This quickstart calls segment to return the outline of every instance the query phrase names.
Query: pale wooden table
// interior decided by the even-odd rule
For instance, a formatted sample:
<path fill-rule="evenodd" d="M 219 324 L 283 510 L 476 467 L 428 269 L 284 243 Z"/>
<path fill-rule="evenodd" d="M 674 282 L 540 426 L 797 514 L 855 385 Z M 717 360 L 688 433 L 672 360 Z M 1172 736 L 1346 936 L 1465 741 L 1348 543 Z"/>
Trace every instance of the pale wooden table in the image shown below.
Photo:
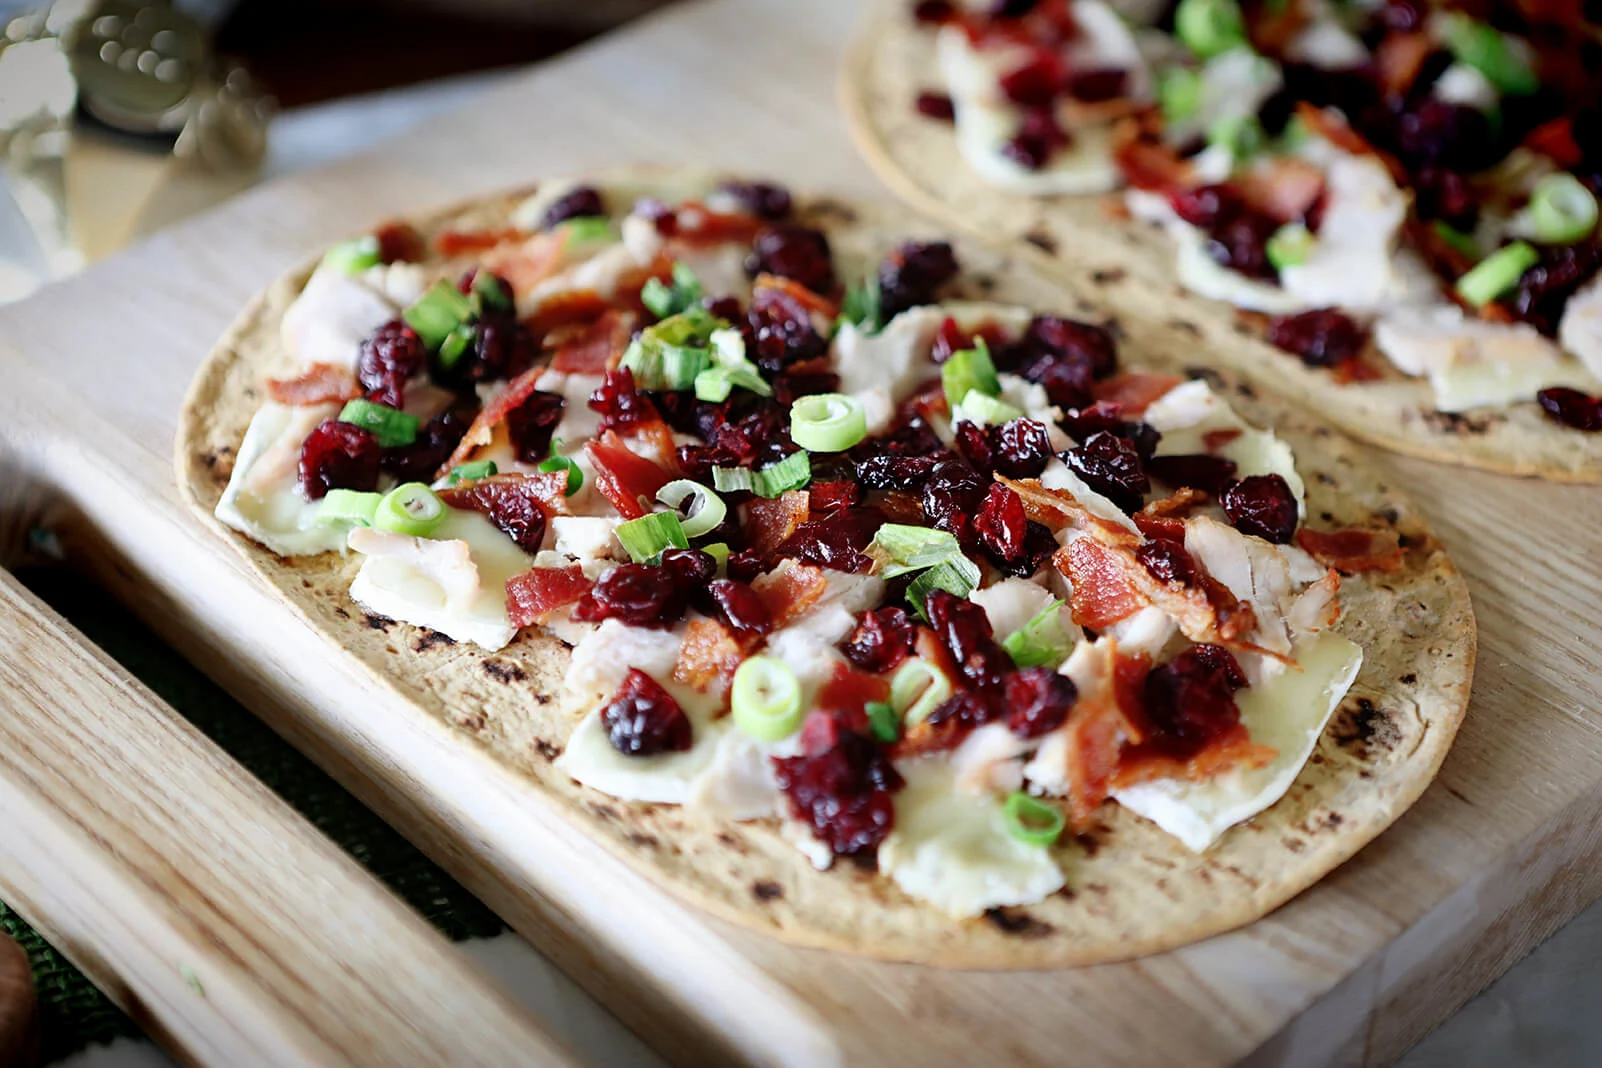
<path fill-rule="evenodd" d="M 1007 1028 L 1010 1055 L 1021 1063 L 1126 1062 L 1376 1063 L 1389 1059 L 1602 890 L 1596 814 L 1602 797 L 1594 612 L 1602 591 L 1590 551 L 1602 509 L 1602 491 L 1525 484 L 1375 455 L 1424 505 L 1471 583 L 1482 626 L 1475 704 L 1439 783 L 1397 827 L 1311 892 L 1249 929 L 1145 961 L 1066 974 L 956 976 L 795 951 L 685 912 L 570 832 L 526 790 L 387 704 L 385 733 L 347 710 L 373 700 L 317 639 L 273 607 L 208 533 L 177 509 L 167 469 L 173 410 L 199 354 L 247 294 L 319 243 L 396 211 L 550 173 L 642 159 L 720 163 L 844 193 L 879 195 L 847 143 L 830 94 L 835 65 L 856 7 L 844 0 L 806 6 L 770 2 L 699 4 L 656 18 L 547 66 L 397 144 L 318 173 L 266 188 L 0 317 L 8 391 L 0 397 L 0 432 L 16 485 L 61 502 L 73 546 L 152 621 L 363 797 L 671 1054 L 688 1061 L 712 1051 L 807 1063 L 892 1057 L 914 1061 L 970 1054 L 1023 1004 L 1032 1026 Z"/>

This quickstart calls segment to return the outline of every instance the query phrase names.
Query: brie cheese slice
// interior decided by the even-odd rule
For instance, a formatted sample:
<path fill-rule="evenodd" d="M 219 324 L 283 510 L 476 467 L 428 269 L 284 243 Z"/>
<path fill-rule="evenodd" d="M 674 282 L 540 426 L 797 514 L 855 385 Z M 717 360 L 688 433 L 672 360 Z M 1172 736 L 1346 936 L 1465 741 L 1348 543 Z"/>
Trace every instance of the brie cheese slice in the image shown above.
<path fill-rule="evenodd" d="M 344 549 L 347 528 L 343 523 L 321 524 L 317 520 L 320 503 L 306 500 L 299 489 L 298 462 L 303 442 L 315 427 L 338 412 L 335 405 L 292 407 L 269 402 L 256 412 L 240 446 L 230 480 L 214 512 L 219 520 L 282 556 L 310 555 Z"/>
<path fill-rule="evenodd" d="M 728 726 L 702 720 L 686 705 L 693 727 L 693 744 L 688 750 L 647 756 L 632 756 L 621 753 L 610 742 L 599 708 L 591 710 L 576 727 L 556 765 L 578 782 L 622 800 L 682 805 L 690 796 L 691 785 L 711 763 L 719 749 L 721 736 Z"/>

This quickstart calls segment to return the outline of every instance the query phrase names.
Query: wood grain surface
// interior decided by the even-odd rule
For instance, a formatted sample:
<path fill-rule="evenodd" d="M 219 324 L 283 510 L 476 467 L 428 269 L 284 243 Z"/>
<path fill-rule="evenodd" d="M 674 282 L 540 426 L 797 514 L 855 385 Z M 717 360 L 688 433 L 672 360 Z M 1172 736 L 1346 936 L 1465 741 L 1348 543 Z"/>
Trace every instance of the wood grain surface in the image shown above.
<path fill-rule="evenodd" d="M 571 1063 L 565 1054 L 422 920 L 268 791 L 4 573 L 0 573 L 0 741 L 0 892 L 174 1054 L 186 1061 L 213 1064 L 449 1064 Z M 33 996 L 17 946 L 0 939 L 14 954 L 0 953 L 0 1048 L 21 1051 Z"/>
<path fill-rule="evenodd" d="M 1438 782 L 1398 825 L 1311 891 L 1249 928 L 1138 962 L 1056 973 L 949 973 L 800 950 L 689 913 L 585 840 L 514 776 L 401 702 L 365 692 L 360 677 L 248 578 L 232 552 L 185 513 L 171 479 L 171 430 L 191 371 L 249 294 L 323 243 L 396 213 L 583 167 L 642 161 L 699 162 L 763 172 L 816 189 L 884 196 L 850 148 L 832 97 L 835 68 L 858 9 L 852 2 L 721 1 L 685 5 L 567 56 L 401 141 L 328 170 L 267 186 L 0 315 L 0 461 L 12 488 L 61 523 L 67 549 L 187 653 L 463 881 L 670 1057 L 687 1064 L 729 1060 L 794 1064 L 989 1061 L 1086 1064 L 1383 1064 L 1602 891 L 1602 742 L 1594 683 L 1602 666 L 1594 619 L 1602 588 L 1592 551 L 1602 515 L 1602 490 L 1524 482 L 1372 454 L 1418 501 L 1470 580 L 1481 627 L 1474 705 Z"/>

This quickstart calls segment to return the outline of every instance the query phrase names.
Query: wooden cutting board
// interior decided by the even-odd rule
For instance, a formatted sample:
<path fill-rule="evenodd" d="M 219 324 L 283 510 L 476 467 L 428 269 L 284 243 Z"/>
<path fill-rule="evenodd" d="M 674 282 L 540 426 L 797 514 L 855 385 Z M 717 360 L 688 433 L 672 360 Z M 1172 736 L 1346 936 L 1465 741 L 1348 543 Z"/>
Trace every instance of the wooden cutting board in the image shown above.
<path fill-rule="evenodd" d="M 573 169 L 632 161 L 709 162 L 854 195 L 883 195 L 848 144 L 831 85 L 857 9 L 853 2 L 723 1 L 683 5 L 549 65 L 375 153 L 261 189 L 0 315 L 0 489 L 59 522 L 69 552 L 283 733 L 422 846 L 670 1057 L 688 1064 L 728 1059 L 801 1064 L 1002 1060 L 1022 1064 L 1382 1063 L 1392 1058 L 1602 891 L 1602 713 L 1593 683 L 1602 671 L 1596 531 L 1602 524 L 1602 489 L 1546 486 L 1374 455 L 1424 507 L 1471 583 L 1482 633 L 1473 708 L 1438 783 L 1396 827 L 1311 891 L 1248 929 L 1138 962 L 1054 973 L 946 973 L 791 948 L 685 910 L 576 833 L 533 790 L 434 723 L 364 689 L 357 674 L 247 576 L 233 552 L 182 508 L 170 474 L 173 421 L 190 373 L 249 294 L 321 244 L 396 212 Z"/>

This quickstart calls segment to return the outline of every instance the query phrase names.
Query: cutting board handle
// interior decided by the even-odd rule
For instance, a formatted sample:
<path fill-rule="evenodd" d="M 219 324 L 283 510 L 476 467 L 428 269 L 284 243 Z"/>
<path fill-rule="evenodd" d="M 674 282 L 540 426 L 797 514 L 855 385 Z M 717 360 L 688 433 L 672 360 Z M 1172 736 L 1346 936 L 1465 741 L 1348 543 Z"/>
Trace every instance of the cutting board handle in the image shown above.
<path fill-rule="evenodd" d="M 0 892 L 179 1060 L 207 1065 L 572 1063 L 568 1055 L 423 921 L 195 729 L 20 586 L 9 573 L 0 570 Z"/>

